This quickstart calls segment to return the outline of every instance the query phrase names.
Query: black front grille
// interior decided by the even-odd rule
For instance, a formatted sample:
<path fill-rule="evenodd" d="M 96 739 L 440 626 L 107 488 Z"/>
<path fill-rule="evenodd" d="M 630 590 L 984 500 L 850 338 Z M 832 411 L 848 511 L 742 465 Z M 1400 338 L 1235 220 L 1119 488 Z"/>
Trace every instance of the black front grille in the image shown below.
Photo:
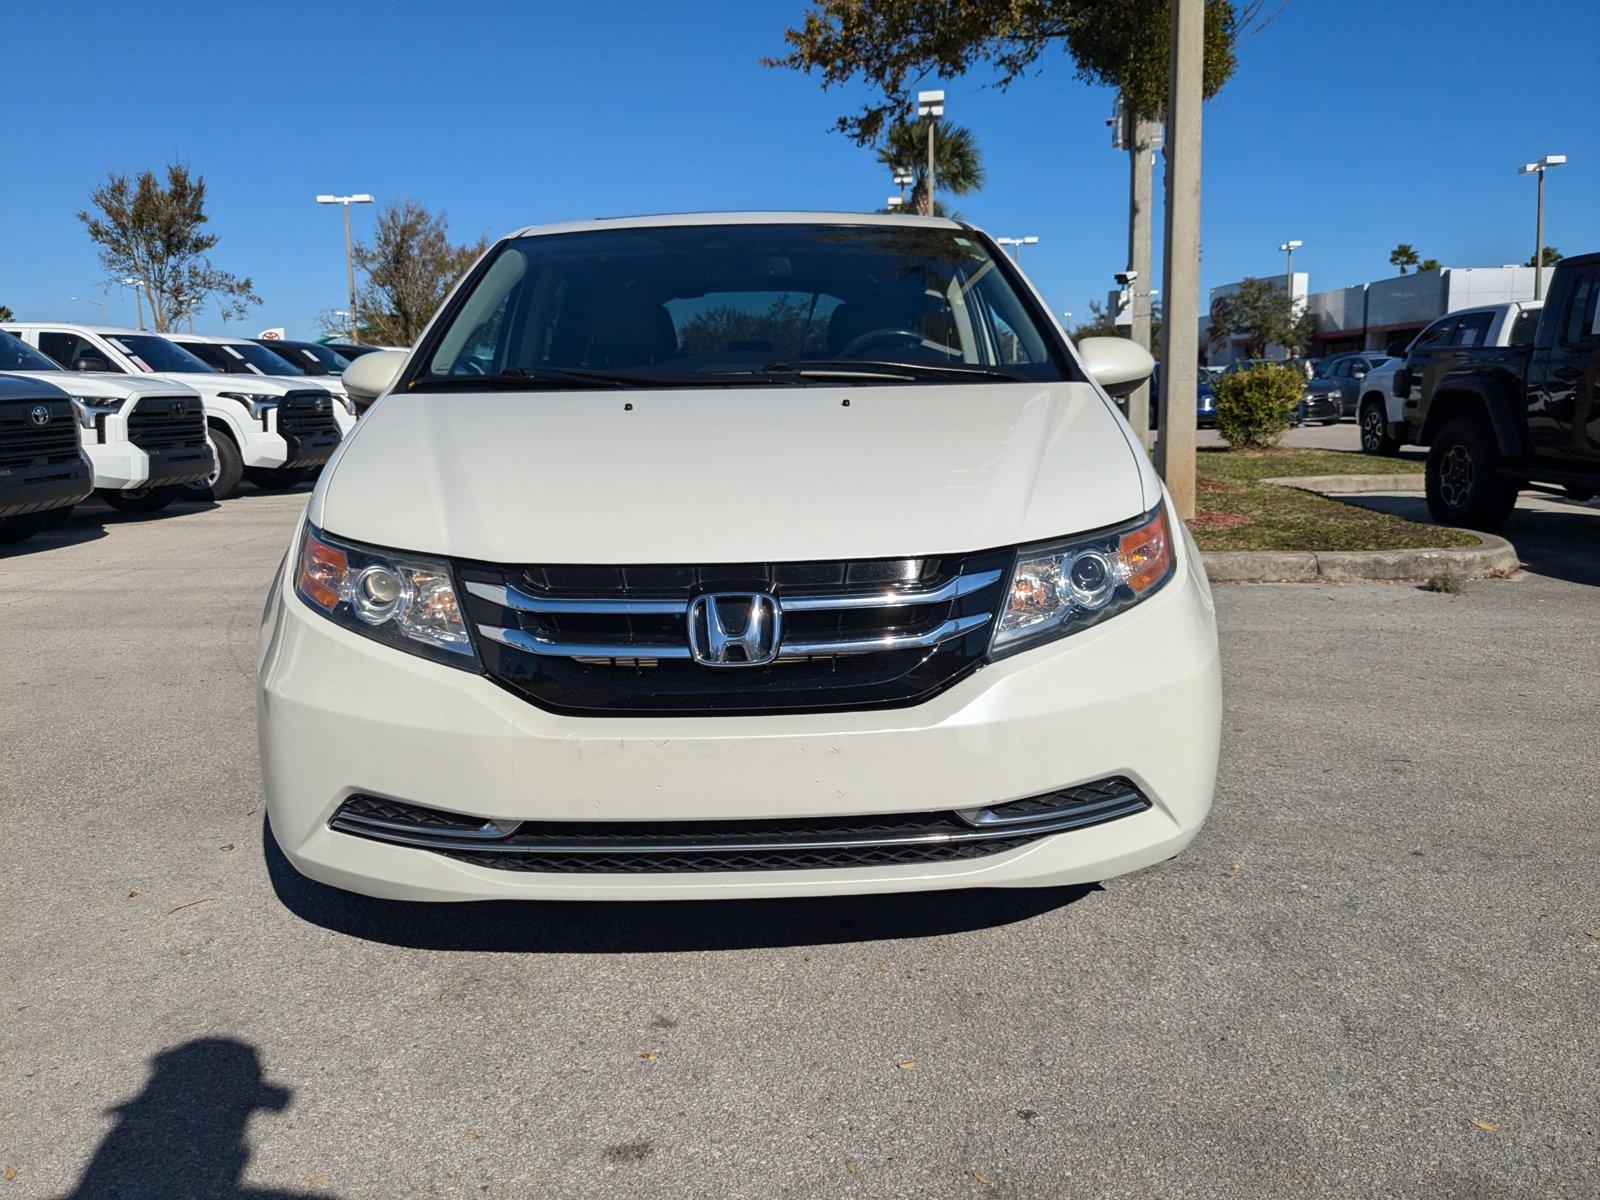
<path fill-rule="evenodd" d="M 80 445 L 74 409 L 69 399 L 0 400 L 0 469 L 8 470 L 73 462 L 78 458 Z M 40 409 L 48 419 L 41 425 L 34 417 Z"/>
<path fill-rule="evenodd" d="M 202 401 L 197 398 L 171 397 L 141 397 L 128 417 L 128 432 L 131 443 L 143 450 L 163 450 L 178 447 L 201 446 L 206 443 L 206 423 Z"/>
<path fill-rule="evenodd" d="M 332 435 L 337 439 L 338 429 L 332 410 L 335 400 L 326 390 L 292 392 L 281 399 L 278 409 L 278 432 L 286 438 L 311 439 Z"/>
<path fill-rule="evenodd" d="M 372 796 L 353 795 L 330 818 L 330 827 L 339 832 L 421 849 L 482 867 L 519 872 L 610 874 L 675 873 L 874 867 L 967 860 L 1014 850 L 1045 837 L 1147 811 L 1151 802 L 1127 779 L 1115 777 L 977 810 L 949 810 L 880 815 L 751 820 L 632 822 L 495 822 Z"/>
<path fill-rule="evenodd" d="M 479 563 L 458 563 L 468 621 L 477 627 L 484 664 L 491 678 L 540 707 L 569 714 L 623 715 L 777 713 L 903 706 L 923 702 L 980 665 L 1014 552 L 999 551 L 903 559 L 700 565 L 503 567 Z M 764 665 L 707 665 L 690 656 L 690 602 L 714 593 L 767 595 L 775 599 L 781 624 L 781 657 Z"/>

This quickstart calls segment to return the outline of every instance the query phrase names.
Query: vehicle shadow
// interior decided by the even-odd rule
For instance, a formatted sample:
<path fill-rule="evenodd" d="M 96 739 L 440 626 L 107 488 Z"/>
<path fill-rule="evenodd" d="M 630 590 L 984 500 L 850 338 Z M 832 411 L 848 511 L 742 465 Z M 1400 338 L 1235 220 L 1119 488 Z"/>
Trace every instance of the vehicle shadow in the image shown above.
<path fill-rule="evenodd" d="M 502 901 L 427 903 L 380 900 L 332 888 L 301 876 L 285 857 L 263 821 L 263 850 L 273 890 L 287 909 L 302 920 L 337 933 L 409 949 L 541 953 L 644 953 L 772 948 L 931 937 L 1006 925 L 1064 908 L 1101 889 L 1099 884 L 1033 889 L 971 889 L 864 896 L 750 900 L 610 902 L 564 901 Z"/>
<path fill-rule="evenodd" d="M 1499 535 L 1510 541 L 1528 572 L 1564 581 L 1590 585 L 1600 585 L 1600 503 L 1576 501 L 1554 495 L 1524 494 Z M 1424 498 L 1419 495 L 1377 494 L 1339 496 L 1343 501 L 1425 524 L 1432 523 Z"/>
<path fill-rule="evenodd" d="M 291 1103 L 292 1091 L 264 1080 L 256 1049 L 246 1043 L 228 1038 L 195 1039 L 155 1055 L 148 1080 L 138 1096 L 110 1110 L 117 1123 L 103 1138 L 73 1189 L 59 1200 L 165 1200 L 172 1197 L 204 1197 L 208 1200 L 298 1200 L 329 1196 L 325 1189 L 309 1192 L 255 1188 L 241 1183 L 251 1152 L 246 1136 L 249 1122 L 256 1112 L 281 1112 Z"/>

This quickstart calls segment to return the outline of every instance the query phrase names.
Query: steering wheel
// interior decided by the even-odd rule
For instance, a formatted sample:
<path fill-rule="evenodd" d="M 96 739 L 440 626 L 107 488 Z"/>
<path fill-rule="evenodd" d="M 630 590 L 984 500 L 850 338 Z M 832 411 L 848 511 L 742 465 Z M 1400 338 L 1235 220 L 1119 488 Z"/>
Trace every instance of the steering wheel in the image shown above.
<path fill-rule="evenodd" d="M 924 339 L 921 332 L 901 327 L 882 327 L 864 333 L 853 339 L 837 352 L 840 358 L 848 358 L 860 351 L 881 343 L 904 342 L 914 345 L 920 345 Z"/>

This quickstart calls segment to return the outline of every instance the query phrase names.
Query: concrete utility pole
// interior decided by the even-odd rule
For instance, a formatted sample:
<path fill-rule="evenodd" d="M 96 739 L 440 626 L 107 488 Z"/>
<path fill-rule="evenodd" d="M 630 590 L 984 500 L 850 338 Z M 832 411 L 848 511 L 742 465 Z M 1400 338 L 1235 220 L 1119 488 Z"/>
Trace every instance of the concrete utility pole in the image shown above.
<path fill-rule="evenodd" d="M 1289 312 L 1292 320 L 1294 314 L 1293 310 L 1294 292 L 1293 253 L 1304 245 L 1302 240 L 1290 240 L 1280 244 L 1279 250 L 1286 254 L 1286 274 L 1285 279 L 1286 289 L 1285 293 L 1289 306 Z"/>
<path fill-rule="evenodd" d="M 343 208 L 343 218 L 347 273 L 347 290 L 350 319 L 349 326 L 349 338 L 352 343 L 359 342 L 356 311 L 356 300 L 350 218 L 350 205 L 354 203 L 374 203 L 374 196 L 365 193 L 346 195 L 319 194 L 316 198 L 318 204 L 340 204 Z"/>
<path fill-rule="evenodd" d="M 928 138 L 925 183 L 925 215 L 934 216 L 935 174 L 935 131 L 938 119 L 944 115 L 945 94 L 943 90 L 920 91 L 917 96 L 918 116 L 928 121 Z"/>
<path fill-rule="evenodd" d="M 1151 349 L 1152 317 L 1151 301 L 1154 145 L 1157 127 L 1155 123 L 1137 116 L 1129 106 L 1123 104 L 1124 143 L 1128 153 L 1130 171 L 1128 272 L 1132 277 L 1129 300 L 1131 322 L 1129 337 L 1145 349 Z M 1146 382 L 1127 396 L 1127 419 L 1147 450 L 1151 443 L 1150 415 L 1151 387 Z"/>
<path fill-rule="evenodd" d="M 1163 394 L 1181 398 L 1197 395 L 1199 219 L 1201 164 L 1203 36 L 1205 0 L 1172 0 L 1166 158 L 1163 365 Z M 1195 508 L 1195 406 L 1181 401 L 1167 404 L 1159 442 L 1157 464 L 1181 519 L 1193 517 Z"/>

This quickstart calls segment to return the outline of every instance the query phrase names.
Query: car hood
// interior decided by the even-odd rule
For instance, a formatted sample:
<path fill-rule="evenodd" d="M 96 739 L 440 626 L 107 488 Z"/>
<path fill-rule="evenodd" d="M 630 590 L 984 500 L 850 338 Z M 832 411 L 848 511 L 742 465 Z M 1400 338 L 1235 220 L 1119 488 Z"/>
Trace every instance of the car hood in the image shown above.
<path fill-rule="evenodd" d="M 152 396 L 196 396 L 197 392 L 185 385 L 169 382 L 164 378 L 67 371 L 41 371 L 28 373 L 53 384 L 66 392 L 80 397 L 117 398 Z"/>
<path fill-rule="evenodd" d="M 330 533 L 380 546 L 498 562 L 609 563 L 790 561 L 966 552 L 1102 527 L 1134 517 L 1154 503 L 1160 488 L 1111 406 L 1087 383 L 911 386 L 726 388 L 698 390 L 390 394 L 364 416 L 320 481 L 308 510 L 310 520 Z"/>
<path fill-rule="evenodd" d="M 173 381 L 194 389 L 204 394 L 212 395 L 222 392 L 247 393 L 270 396 L 282 396 L 294 391 L 313 390 L 302 386 L 289 384 L 284 378 L 278 377 L 221 373 L 175 372 L 150 373 L 142 378 Z"/>

